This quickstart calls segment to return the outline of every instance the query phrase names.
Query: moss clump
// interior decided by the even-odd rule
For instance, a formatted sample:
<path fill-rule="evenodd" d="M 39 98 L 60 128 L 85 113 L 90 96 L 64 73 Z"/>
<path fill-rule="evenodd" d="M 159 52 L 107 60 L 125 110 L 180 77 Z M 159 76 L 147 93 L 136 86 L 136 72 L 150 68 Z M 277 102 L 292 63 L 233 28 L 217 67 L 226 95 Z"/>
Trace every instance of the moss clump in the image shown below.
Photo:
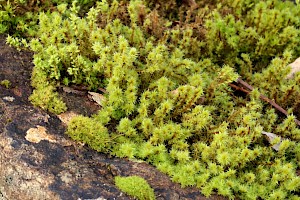
<path fill-rule="evenodd" d="M 115 183 L 118 188 L 122 191 L 129 195 L 134 197 L 140 200 L 154 200 L 155 198 L 154 190 L 153 190 L 147 182 L 146 180 L 141 177 L 137 176 L 133 176 L 125 177 L 116 176 L 115 179 Z"/>
<path fill-rule="evenodd" d="M 66 105 L 63 101 L 59 96 L 59 95 L 56 91 L 55 92 L 56 88 L 53 83 L 53 82 L 48 81 L 48 79 L 45 73 L 39 70 L 42 65 L 42 63 L 36 62 L 36 65 L 32 73 L 32 86 L 36 88 L 33 92 L 29 98 L 29 99 L 33 105 L 37 106 L 56 114 L 59 114 L 66 111 L 67 109 Z"/>
<path fill-rule="evenodd" d="M 110 146 L 111 140 L 108 133 L 107 129 L 100 123 L 99 123 L 95 120 L 82 116 L 80 116 L 73 120 L 72 120 L 68 127 L 68 133 L 72 139 L 79 141 L 83 141 L 90 145 L 92 148 L 98 151 L 103 152 L 108 152 Z"/>
<path fill-rule="evenodd" d="M 2 80 L 0 83 L 1 85 L 8 89 L 11 87 L 11 82 L 10 81 L 5 79 L 6 80 Z"/>

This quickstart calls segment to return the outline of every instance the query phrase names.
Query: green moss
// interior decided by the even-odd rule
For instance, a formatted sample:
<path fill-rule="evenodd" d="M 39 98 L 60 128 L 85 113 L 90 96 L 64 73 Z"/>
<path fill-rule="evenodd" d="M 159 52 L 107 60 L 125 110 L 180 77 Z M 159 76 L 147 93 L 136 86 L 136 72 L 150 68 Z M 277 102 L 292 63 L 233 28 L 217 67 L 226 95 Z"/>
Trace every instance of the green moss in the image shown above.
<path fill-rule="evenodd" d="M 59 114 L 66 111 L 67 109 L 66 105 L 58 95 L 58 93 L 54 92 L 54 88 L 51 86 L 46 86 L 43 88 L 35 89 L 29 98 L 29 99 L 33 105 L 40 107 L 43 109 L 47 110 L 52 113 Z"/>
<path fill-rule="evenodd" d="M 111 140 L 108 133 L 106 128 L 100 123 L 94 120 L 87 117 L 81 116 L 79 116 L 70 122 L 67 133 L 68 133 L 71 138 L 78 141 L 83 141 L 89 145 L 91 147 L 96 150 L 100 152 L 109 152 L 110 147 L 111 143 Z"/>
<path fill-rule="evenodd" d="M 11 82 L 10 81 L 5 79 L 6 80 L 2 80 L 0 83 L 1 85 L 8 89 L 11 87 Z"/>
<path fill-rule="evenodd" d="M 136 198 L 140 200 L 154 200 L 155 198 L 154 190 L 153 190 L 147 182 L 146 180 L 141 177 L 137 176 L 133 176 L 125 177 L 116 176 L 115 179 L 115 183 L 118 188 L 125 193 Z"/>
<path fill-rule="evenodd" d="M 34 91 L 30 98 L 33 104 L 55 113 L 62 112 L 67 109 L 56 91 L 56 87 L 61 84 L 74 85 L 83 85 L 93 91 L 101 87 L 107 91 L 101 110 L 90 118 L 82 116 L 73 119 L 68 128 L 67 134 L 75 140 L 81 141 L 98 151 L 121 157 L 144 160 L 170 176 L 172 180 L 186 186 L 197 186 L 206 197 L 216 193 L 231 198 L 249 199 L 292 198 L 300 192 L 300 181 L 295 172 L 299 168 L 300 130 L 293 120 L 299 118 L 300 74 L 291 80 L 285 78 L 290 70 L 287 66 L 295 58 L 300 56 L 300 5 L 276 0 L 259 1 L 253 0 L 197 1 L 198 7 L 191 8 L 185 4 L 179 5 L 178 1 L 108 1 L 102 0 L 89 9 L 75 2 L 71 4 L 63 3 L 47 12 L 40 12 L 36 17 L 40 23 L 30 28 L 30 37 L 22 38 L 8 37 L 7 42 L 19 48 L 30 48 L 34 53 L 34 67 L 32 75 L 32 84 Z M 235 91 L 229 85 L 241 77 L 256 88 L 248 96 Z M 283 142 L 277 153 L 262 135 L 262 131 L 271 132 L 290 140 Z M 286 109 L 290 108 L 288 117 L 280 115 L 266 103 L 259 100 L 260 92 Z M 82 12 L 81 6 L 86 8 L 87 13 Z"/>

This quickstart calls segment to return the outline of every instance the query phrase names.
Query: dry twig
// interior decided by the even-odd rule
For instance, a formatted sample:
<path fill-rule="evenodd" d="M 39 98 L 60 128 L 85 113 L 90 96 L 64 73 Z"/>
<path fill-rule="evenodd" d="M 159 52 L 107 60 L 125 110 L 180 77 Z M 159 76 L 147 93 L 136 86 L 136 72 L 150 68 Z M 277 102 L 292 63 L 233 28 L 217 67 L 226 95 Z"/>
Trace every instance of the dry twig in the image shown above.
<path fill-rule="evenodd" d="M 247 94 L 249 94 L 254 88 L 246 82 L 244 81 L 240 78 L 238 78 L 236 82 L 241 85 L 243 86 L 241 87 L 240 87 L 232 83 L 229 84 L 231 87 L 235 89 L 243 92 Z M 285 115 L 288 116 L 288 112 L 287 111 L 272 100 L 261 94 L 260 95 L 260 99 L 261 99 L 270 104 L 276 109 Z M 300 126 L 300 121 L 296 119 L 295 118 L 295 123 Z"/>

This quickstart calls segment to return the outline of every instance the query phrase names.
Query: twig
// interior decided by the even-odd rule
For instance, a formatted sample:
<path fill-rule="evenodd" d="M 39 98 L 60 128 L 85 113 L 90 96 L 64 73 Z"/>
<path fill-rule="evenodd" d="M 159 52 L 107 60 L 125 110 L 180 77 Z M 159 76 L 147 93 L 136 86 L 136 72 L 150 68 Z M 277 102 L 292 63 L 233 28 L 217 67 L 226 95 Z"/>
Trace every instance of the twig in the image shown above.
<path fill-rule="evenodd" d="M 229 83 L 230 86 L 236 90 L 238 90 L 244 92 L 244 93 L 248 94 L 251 92 L 241 87 L 237 86 L 232 83 Z"/>
<path fill-rule="evenodd" d="M 237 83 L 239 83 L 251 91 L 254 89 L 253 87 L 246 82 L 244 81 L 240 78 L 238 78 L 237 81 Z"/>
<path fill-rule="evenodd" d="M 240 78 L 238 78 L 236 82 L 242 85 L 243 87 L 240 87 L 235 85 L 231 83 L 229 85 L 233 88 L 240 91 L 245 92 L 247 94 L 249 94 L 254 88 L 246 82 L 244 81 Z M 288 112 L 287 111 L 272 100 L 261 94 L 260 95 L 260 99 L 261 99 L 270 104 L 276 109 L 285 115 L 288 116 Z M 295 123 L 300 126 L 300 121 L 296 119 L 295 118 Z M 246 88 L 243 88 L 244 86 Z M 251 91 L 248 91 L 249 90 Z"/>

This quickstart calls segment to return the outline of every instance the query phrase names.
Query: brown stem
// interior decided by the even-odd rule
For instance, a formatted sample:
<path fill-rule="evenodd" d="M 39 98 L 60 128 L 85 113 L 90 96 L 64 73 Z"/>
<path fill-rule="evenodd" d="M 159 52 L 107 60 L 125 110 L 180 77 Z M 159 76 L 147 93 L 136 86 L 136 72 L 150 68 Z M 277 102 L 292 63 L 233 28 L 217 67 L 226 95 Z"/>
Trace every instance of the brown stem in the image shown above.
<path fill-rule="evenodd" d="M 246 82 L 244 81 L 240 78 L 238 78 L 237 81 L 237 83 L 239 83 L 251 91 L 254 89 L 253 87 Z"/>
<path fill-rule="evenodd" d="M 230 86 L 236 90 L 238 90 L 244 92 L 244 93 L 248 94 L 251 92 L 241 87 L 237 86 L 232 83 L 229 83 Z"/>

